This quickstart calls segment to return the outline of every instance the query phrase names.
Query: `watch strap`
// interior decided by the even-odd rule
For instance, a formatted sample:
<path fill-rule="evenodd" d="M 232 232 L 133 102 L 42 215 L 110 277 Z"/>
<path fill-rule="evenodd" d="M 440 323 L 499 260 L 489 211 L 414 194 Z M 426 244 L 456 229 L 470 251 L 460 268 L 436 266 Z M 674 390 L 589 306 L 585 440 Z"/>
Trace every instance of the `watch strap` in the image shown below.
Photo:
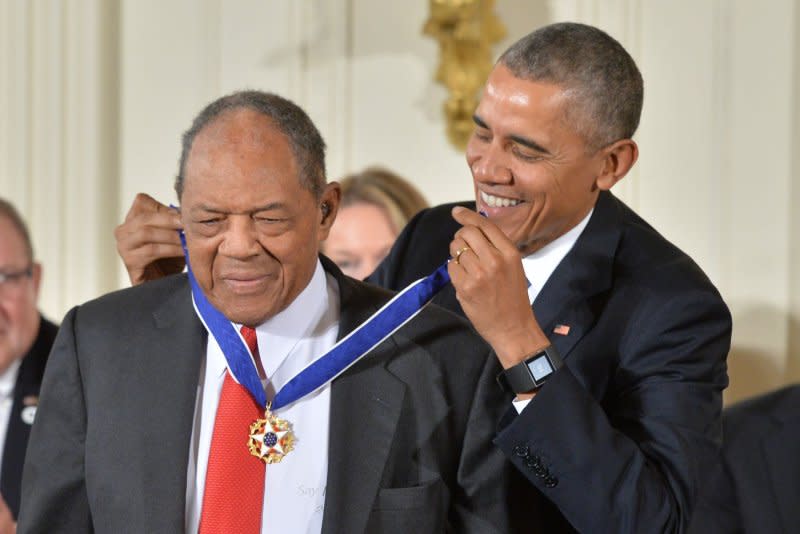
<path fill-rule="evenodd" d="M 502 388 L 518 394 L 532 392 L 538 390 L 550 376 L 564 364 L 555 346 L 550 345 L 528 357 L 523 361 L 499 373 L 497 380 Z M 531 371 L 533 366 L 538 372 Z"/>

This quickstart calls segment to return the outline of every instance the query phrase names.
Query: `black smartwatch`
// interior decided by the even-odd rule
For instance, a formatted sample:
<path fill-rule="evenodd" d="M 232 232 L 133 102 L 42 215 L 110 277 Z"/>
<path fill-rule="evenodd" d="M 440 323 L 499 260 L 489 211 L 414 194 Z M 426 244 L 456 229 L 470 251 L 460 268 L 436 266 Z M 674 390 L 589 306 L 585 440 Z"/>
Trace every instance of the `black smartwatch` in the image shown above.
<path fill-rule="evenodd" d="M 531 393 L 537 391 L 552 375 L 558 369 L 563 365 L 561 358 L 554 346 L 549 345 L 521 362 L 503 371 L 497 375 L 497 380 L 502 388 L 517 394 Z"/>

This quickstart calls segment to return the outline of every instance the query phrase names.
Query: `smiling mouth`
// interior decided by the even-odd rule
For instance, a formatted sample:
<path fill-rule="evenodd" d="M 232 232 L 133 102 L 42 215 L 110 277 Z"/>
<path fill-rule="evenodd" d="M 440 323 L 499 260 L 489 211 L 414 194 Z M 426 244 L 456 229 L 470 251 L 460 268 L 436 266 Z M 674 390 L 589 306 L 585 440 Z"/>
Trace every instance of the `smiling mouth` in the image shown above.
<path fill-rule="evenodd" d="M 509 198 L 507 197 L 502 197 L 489 194 L 483 191 L 479 191 L 480 197 L 483 202 L 489 207 L 497 208 L 504 207 L 513 207 L 518 205 L 523 202 L 522 200 Z"/>

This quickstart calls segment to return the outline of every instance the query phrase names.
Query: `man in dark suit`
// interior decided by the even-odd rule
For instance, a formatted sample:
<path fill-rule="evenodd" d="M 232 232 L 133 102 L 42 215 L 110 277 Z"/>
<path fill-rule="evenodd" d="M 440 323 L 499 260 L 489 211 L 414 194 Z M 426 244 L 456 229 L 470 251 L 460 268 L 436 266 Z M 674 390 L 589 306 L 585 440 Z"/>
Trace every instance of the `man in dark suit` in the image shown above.
<path fill-rule="evenodd" d="M 505 370 L 499 380 L 517 399 L 500 423 L 496 444 L 538 492 L 528 503 L 530 532 L 685 532 L 700 485 L 719 451 L 722 391 L 727 385 L 726 362 L 731 330 L 730 314 L 716 289 L 695 263 L 611 194 L 610 189 L 627 174 L 639 155 L 633 137 L 642 109 L 643 83 L 636 64 L 620 44 L 600 30 L 580 24 L 564 23 L 543 27 L 517 42 L 503 54 L 491 73 L 474 118 L 477 126 L 467 146 L 467 162 L 473 175 L 477 204 L 447 205 L 421 212 L 406 228 L 387 259 L 369 281 L 396 290 L 426 274 L 452 256 L 448 269 L 453 282 L 434 301 L 465 315 L 493 349 Z M 152 230 L 180 225 L 151 199 L 141 197 L 117 232 L 118 246 L 134 282 L 149 279 L 153 268 L 166 266 L 153 258 L 169 255 L 175 237 Z"/>
<path fill-rule="evenodd" d="M 433 306 L 427 309 L 333 381 L 270 412 L 249 397 L 246 379 L 204 302 L 220 312 L 224 328 L 242 327 L 242 338 L 233 337 L 234 349 L 248 343 L 247 370 L 276 402 L 294 376 L 308 376 L 305 366 L 377 311 L 391 296 L 388 292 L 345 277 L 332 263 L 318 257 L 318 247 L 334 220 L 339 201 L 339 184 L 325 184 L 323 140 L 305 113 L 289 101 L 269 94 L 250 91 L 231 94 L 208 105 L 186 133 L 177 186 L 195 290 L 183 274 L 102 297 L 69 311 L 54 347 L 42 389 L 40 408 L 25 465 L 20 532 L 197 532 L 268 532 L 509 532 L 504 457 L 491 444 L 493 425 L 503 401 L 487 379 L 498 367 L 487 346 L 457 316 Z M 287 436 L 287 427 L 273 416 L 293 421 L 294 444 Z M 255 423 L 244 412 L 252 409 L 265 420 Z M 246 421 L 232 430 L 228 423 L 244 414 Z"/>
<path fill-rule="evenodd" d="M 0 473 L 0 533 L 13 532 L 12 527 L 18 516 L 23 462 L 30 432 L 37 408 L 39 391 L 48 355 L 58 328 L 43 317 L 36 308 L 41 277 L 41 265 L 33 260 L 33 249 L 27 227 L 17 211 L 8 201 L 0 198 L 0 422 L 0 450 L 2 454 Z"/>
<path fill-rule="evenodd" d="M 699 486 L 716 456 L 720 438 L 721 392 L 727 384 L 725 361 L 730 341 L 730 315 L 719 294 L 697 265 L 609 192 L 637 160 L 638 149 L 633 139 L 642 106 L 642 79 L 632 59 L 617 42 L 597 29 L 577 24 L 555 24 L 524 37 L 503 54 L 491 74 L 475 116 L 476 128 L 466 150 L 475 185 L 478 215 L 475 204 L 437 207 L 419 214 L 401 234 L 391 254 L 370 280 L 389 288 L 401 287 L 451 255 L 452 288 L 441 293 L 436 302 L 465 314 L 496 353 L 506 371 L 501 380 L 518 394 L 516 405 L 503 420 L 495 443 L 542 494 L 546 505 L 540 520 L 545 532 L 683 532 L 688 525 Z"/>
<path fill-rule="evenodd" d="M 724 443 L 722 460 L 703 486 L 696 514 L 692 519 L 691 532 L 698 534 L 756 534 L 761 533 L 782 534 L 797 532 L 800 521 L 800 409 L 800 385 L 793 385 L 736 404 L 726 409 L 723 416 Z"/>

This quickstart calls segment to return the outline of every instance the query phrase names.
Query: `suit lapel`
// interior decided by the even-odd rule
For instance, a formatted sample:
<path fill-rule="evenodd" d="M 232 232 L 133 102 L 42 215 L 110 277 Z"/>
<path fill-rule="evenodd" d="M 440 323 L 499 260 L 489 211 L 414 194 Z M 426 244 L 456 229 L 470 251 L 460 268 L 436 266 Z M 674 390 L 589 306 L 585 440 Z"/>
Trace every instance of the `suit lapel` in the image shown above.
<path fill-rule="evenodd" d="M 13 401 L 6 432 L 0 480 L 0 490 L 14 517 L 17 517 L 19 510 L 23 462 L 38 400 L 39 392 L 46 362 L 53 340 L 52 334 L 46 334 L 44 320 L 40 318 L 40 329 L 32 347 L 21 361 L 13 394 Z"/>
<path fill-rule="evenodd" d="M 23 461 L 30 432 L 31 426 L 22 420 L 22 411 L 26 408 L 22 403 L 21 397 L 15 394 L 7 428 L 3 454 L 2 469 L 2 475 L 0 479 L 0 491 L 14 518 L 18 516 L 19 508 Z M 18 380 L 16 387 L 19 388 L 20 384 Z"/>
<path fill-rule="evenodd" d="M 774 431 L 765 433 L 761 441 L 761 452 L 766 463 L 772 484 L 770 486 L 775 492 L 772 499 L 761 499 L 759 502 L 766 506 L 768 502 L 774 503 L 775 508 L 772 513 L 762 515 L 775 518 L 775 525 L 764 531 L 791 532 L 800 524 L 800 486 L 797 482 L 800 478 L 800 461 L 798 457 L 798 451 L 792 446 L 786 445 L 796 443 L 800 420 L 796 420 L 777 421 Z M 782 523 L 783 529 L 776 528 Z"/>
<path fill-rule="evenodd" d="M 603 295 L 611 288 L 614 257 L 620 238 L 618 203 L 609 192 L 601 192 L 589 222 L 572 249 L 564 258 L 548 280 L 535 300 L 533 306 L 538 322 L 562 356 L 566 358 L 575 345 L 593 325 L 604 301 Z"/>
<path fill-rule="evenodd" d="M 355 365 L 332 383 L 330 415 L 330 428 L 327 485 L 322 531 L 326 534 L 337 532 L 361 532 L 365 530 L 371 509 L 379 488 L 404 400 L 405 386 L 381 365 L 372 364 L 383 353 L 397 349 L 394 341 L 389 339 L 371 353 L 369 357 Z M 337 278 L 340 290 L 340 339 L 362 323 L 379 308 L 373 302 L 367 302 L 356 284 L 342 275 L 336 267 L 323 258 L 325 269 Z"/>
<path fill-rule="evenodd" d="M 181 531 L 184 527 L 187 468 L 200 368 L 204 360 L 206 341 L 206 332 L 193 310 L 188 282 L 184 281 L 183 286 L 152 315 L 156 329 L 152 339 L 144 340 L 141 352 L 141 366 L 150 384 L 143 384 L 147 393 L 140 398 L 137 412 L 142 421 L 142 446 L 149 450 L 142 475 L 148 514 L 144 522 L 155 530 L 171 524 Z"/>

